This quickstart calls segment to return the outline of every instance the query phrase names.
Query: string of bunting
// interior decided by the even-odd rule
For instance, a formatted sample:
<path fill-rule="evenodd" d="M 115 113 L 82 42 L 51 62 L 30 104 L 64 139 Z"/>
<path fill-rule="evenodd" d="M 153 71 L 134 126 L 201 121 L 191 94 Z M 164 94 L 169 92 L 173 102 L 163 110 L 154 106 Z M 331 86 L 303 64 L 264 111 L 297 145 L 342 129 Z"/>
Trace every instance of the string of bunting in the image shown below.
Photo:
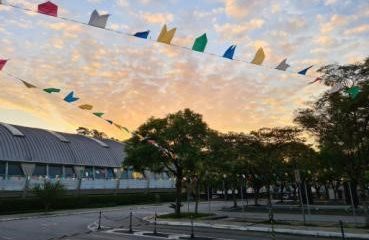
<path fill-rule="evenodd" d="M 203 34 L 195 39 L 192 48 L 171 44 L 176 32 L 176 27 L 168 30 L 166 25 L 164 25 L 156 41 L 162 43 L 175 47 L 179 47 L 187 50 L 200 52 L 205 54 L 219 57 L 250 64 L 262 66 L 266 68 L 282 71 L 292 74 L 297 74 L 311 78 L 315 78 L 315 77 L 307 75 L 307 72 L 314 66 L 312 65 L 297 72 L 291 72 L 286 70 L 291 66 L 287 62 L 287 58 L 283 59 L 277 66 L 273 68 L 262 65 L 266 57 L 265 53 L 262 47 L 259 48 L 251 62 L 235 59 L 234 55 L 237 45 L 230 45 L 221 56 L 213 53 L 205 52 L 205 49 L 208 42 L 206 33 Z M 69 22 L 81 24 L 102 29 L 124 35 L 145 39 L 151 41 L 149 38 L 150 30 L 138 32 L 133 34 L 112 29 L 106 27 L 110 14 L 100 14 L 96 9 L 92 12 L 88 23 L 83 22 L 59 16 L 58 13 L 59 7 L 50 1 L 37 5 L 37 11 L 8 3 L 3 2 L 0 0 L 0 4 L 25 11 L 42 14 L 61 19 Z M 317 82 L 317 78 L 312 82 Z"/>
<path fill-rule="evenodd" d="M 93 112 L 92 114 L 97 117 L 102 119 L 109 124 L 114 126 L 122 131 L 129 133 L 133 136 L 137 136 L 141 142 L 145 141 L 149 144 L 153 145 L 166 155 L 172 158 L 172 159 L 176 159 L 176 155 L 171 152 L 167 149 L 161 146 L 154 140 L 149 139 L 135 132 L 131 131 L 127 128 L 117 123 L 116 123 L 109 119 L 106 119 L 102 117 L 105 113 L 101 112 Z M 4 72 L 9 76 L 21 82 L 26 88 L 31 89 L 40 89 L 39 87 L 19 77 L 7 72 Z M 70 103 L 76 102 L 80 100 L 80 98 L 76 97 L 74 91 L 70 91 L 63 99 L 65 102 Z M 52 87 L 50 88 L 41 88 L 42 91 L 49 94 L 56 94 L 61 92 L 61 89 Z M 93 109 L 93 105 L 89 104 L 83 104 L 78 106 L 79 109 L 91 111 Z M 0 59 L 0 71 L 2 71 L 8 60 Z"/>

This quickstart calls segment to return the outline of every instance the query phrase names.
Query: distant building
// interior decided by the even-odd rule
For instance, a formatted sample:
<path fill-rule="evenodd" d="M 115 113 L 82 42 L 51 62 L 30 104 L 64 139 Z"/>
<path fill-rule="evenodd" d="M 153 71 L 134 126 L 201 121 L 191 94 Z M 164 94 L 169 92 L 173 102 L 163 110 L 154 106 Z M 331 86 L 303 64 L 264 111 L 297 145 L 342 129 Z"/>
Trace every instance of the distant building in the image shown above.
<path fill-rule="evenodd" d="M 127 189 L 162 188 L 173 188 L 172 182 L 166 174 L 157 175 L 149 174 L 149 179 L 132 179 L 133 174 L 132 171 L 124 171 L 120 168 L 125 157 L 124 144 L 107 139 L 101 140 L 75 134 L 63 133 L 40 129 L 12 125 L 4 123 L 0 123 L 0 191 L 24 191 L 37 184 L 41 184 L 45 181 L 60 181 L 70 190 L 87 190 L 96 189 L 113 190 L 117 191 Z"/>

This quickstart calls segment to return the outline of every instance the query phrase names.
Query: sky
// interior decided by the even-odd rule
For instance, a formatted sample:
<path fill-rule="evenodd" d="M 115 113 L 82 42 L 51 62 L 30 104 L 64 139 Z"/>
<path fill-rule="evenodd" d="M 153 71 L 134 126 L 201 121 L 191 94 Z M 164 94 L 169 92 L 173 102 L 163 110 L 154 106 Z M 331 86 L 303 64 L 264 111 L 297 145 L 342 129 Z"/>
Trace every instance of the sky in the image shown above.
<path fill-rule="evenodd" d="M 328 64 L 349 64 L 361 61 L 369 55 L 369 1 L 361 0 L 188 0 L 53 0 L 59 7 L 58 16 L 87 23 L 93 10 L 111 14 L 106 28 L 131 34 L 140 31 L 150 30 L 149 40 L 145 40 L 56 18 L 24 11 L 0 5 L 0 59 L 11 59 L 0 74 L 0 122 L 50 129 L 58 131 L 73 132 L 80 126 L 97 129 L 115 138 L 124 139 L 130 136 L 89 113 L 78 108 L 82 104 L 94 105 L 94 111 L 105 112 L 105 117 L 133 130 L 152 116 L 161 117 L 185 108 L 189 108 L 201 114 L 211 128 L 224 132 L 232 131 L 246 132 L 264 127 L 279 127 L 293 124 L 294 112 L 319 96 L 327 88 L 319 84 L 307 84 L 318 76 L 317 69 Z M 177 31 L 170 46 L 155 41 L 164 23 L 170 28 L 176 27 Z M 42 88 L 54 87 L 62 89 L 61 93 L 52 95 L 44 93 L 38 89 L 28 89 L 6 73 L 12 74 Z M 208 43 L 204 53 L 189 51 L 195 38 L 204 33 L 208 34 Z M 40 0 L 3 0 L 3 3 L 36 10 Z M 259 47 L 263 47 L 266 57 L 262 67 L 249 63 Z M 233 61 L 220 57 L 231 44 L 237 44 L 234 59 L 243 61 Z M 81 100 L 70 104 L 63 101 L 64 96 L 73 90 Z M 286 57 L 291 67 L 285 72 L 273 69 Z M 315 65 L 306 76 L 294 74 L 310 65 Z"/>

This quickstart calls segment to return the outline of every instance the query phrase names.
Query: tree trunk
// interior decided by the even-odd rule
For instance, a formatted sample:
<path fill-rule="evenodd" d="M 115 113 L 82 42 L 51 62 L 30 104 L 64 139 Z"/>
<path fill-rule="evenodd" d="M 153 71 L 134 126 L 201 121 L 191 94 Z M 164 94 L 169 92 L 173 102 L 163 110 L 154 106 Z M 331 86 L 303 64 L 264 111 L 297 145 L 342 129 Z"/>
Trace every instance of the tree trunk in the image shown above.
<path fill-rule="evenodd" d="M 282 204 L 283 202 L 283 191 L 285 187 L 285 184 L 286 183 L 282 182 L 280 188 L 280 200 Z"/>
<path fill-rule="evenodd" d="M 176 183 L 176 201 L 175 210 L 175 214 L 179 216 L 181 212 L 181 206 L 182 198 L 181 200 L 182 194 L 182 176 L 181 174 L 177 174 Z"/>
<path fill-rule="evenodd" d="M 260 188 L 256 187 L 255 189 L 254 187 L 254 198 L 255 200 L 254 199 L 255 206 L 258 206 L 258 200 Z"/>
<path fill-rule="evenodd" d="M 365 184 L 360 184 L 361 198 L 361 200 L 363 208 L 365 220 L 365 227 L 369 227 L 369 214 L 368 209 L 367 196 L 367 192 Z"/>
<path fill-rule="evenodd" d="M 200 186 L 199 181 L 196 181 L 195 196 L 196 194 L 195 199 L 196 197 L 195 206 L 195 214 L 198 214 L 198 208 L 200 197 Z"/>
<path fill-rule="evenodd" d="M 233 203 L 233 207 L 236 208 L 237 206 L 237 200 L 235 192 L 235 189 L 233 185 L 232 186 L 232 191 Z"/>
<path fill-rule="evenodd" d="M 325 196 L 326 200 L 329 200 L 329 190 L 327 185 L 325 183 L 324 187 L 325 191 Z"/>

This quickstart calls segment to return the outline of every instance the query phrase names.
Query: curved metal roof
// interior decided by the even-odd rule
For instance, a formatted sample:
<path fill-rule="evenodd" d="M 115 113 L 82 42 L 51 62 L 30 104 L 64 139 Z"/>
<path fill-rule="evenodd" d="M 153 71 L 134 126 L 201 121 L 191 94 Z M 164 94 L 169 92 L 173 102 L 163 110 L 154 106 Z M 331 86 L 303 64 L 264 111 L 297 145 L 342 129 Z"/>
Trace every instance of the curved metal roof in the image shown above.
<path fill-rule="evenodd" d="M 91 138 L 75 134 L 63 133 L 57 132 L 54 134 L 47 130 L 11 125 L 24 135 L 23 136 L 10 131 L 9 126 L 0 123 L 0 160 L 6 161 L 29 162 L 54 164 L 75 165 L 110 167 L 120 167 L 122 162 L 125 157 L 124 144 L 109 140 L 100 140 L 100 143 Z M 62 141 L 60 136 L 64 137 L 68 141 Z"/>

